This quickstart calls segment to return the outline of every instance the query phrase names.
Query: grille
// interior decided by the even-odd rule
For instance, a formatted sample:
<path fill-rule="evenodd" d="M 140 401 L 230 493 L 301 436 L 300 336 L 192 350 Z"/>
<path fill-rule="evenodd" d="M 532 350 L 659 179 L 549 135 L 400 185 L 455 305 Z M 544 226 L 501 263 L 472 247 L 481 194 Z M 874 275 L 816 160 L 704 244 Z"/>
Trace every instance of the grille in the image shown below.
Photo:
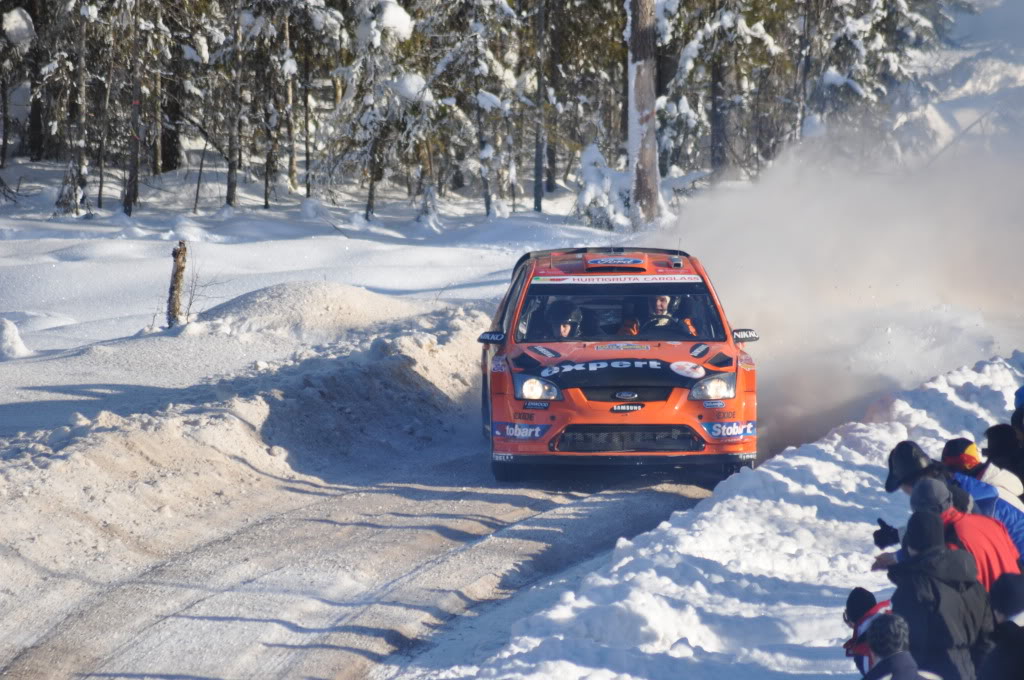
<path fill-rule="evenodd" d="M 659 401 L 666 401 L 671 393 L 673 387 L 585 387 L 581 389 L 584 395 L 589 401 L 613 402 L 632 401 L 648 402 Z M 636 393 L 638 398 L 625 400 L 614 396 L 615 394 L 623 391 Z"/>
<path fill-rule="evenodd" d="M 675 425 L 636 425 L 632 426 L 612 425 L 573 425 L 566 428 L 560 436 L 553 443 L 553 450 L 571 452 L 625 452 L 648 451 L 700 451 L 704 449 L 704 442 L 689 426 Z"/>

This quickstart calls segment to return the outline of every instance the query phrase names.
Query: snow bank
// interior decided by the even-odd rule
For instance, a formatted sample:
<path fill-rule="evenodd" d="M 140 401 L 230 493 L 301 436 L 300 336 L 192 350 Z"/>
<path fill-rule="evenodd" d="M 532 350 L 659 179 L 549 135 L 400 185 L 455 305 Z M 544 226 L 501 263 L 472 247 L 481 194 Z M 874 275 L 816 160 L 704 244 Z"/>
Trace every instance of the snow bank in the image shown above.
<path fill-rule="evenodd" d="M 289 282 L 261 289 L 243 295 L 200 314 L 198 321 L 189 324 L 181 331 L 188 336 L 210 333 L 226 335 L 274 334 L 307 342 L 321 342 L 335 339 L 345 332 L 372 324 L 406 318 L 426 311 L 431 306 L 421 301 L 410 301 L 370 292 L 362 288 L 337 283 L 321 282 Z"/>
<path fill-rule="evenodd" d="M 30 356 L 34 353 L 27 348 L 21 338 L 16 324 L 11 320 L 4 318 L 0 318 L 0 360 L 13 359 Z"/>
<path fill-rule="evenodd" d="M 236 530 L 271 513 L 279 513 L 309 502 L 309 493 L 324 493 L 359 477 L 362 467 L 416 465 L 426 455 L 442 461 L 452 437 L 465 437 L 477 409 L 479 333 L 488 324 L 484 313 L 456 308 L 445 309 L 376 327 L 354 339 L 302 350 L 282 362 L 255 361 L 248 370 L 210 385 L 211 400 L 172 404 L 152 412 L 125 416 L 103 411 L 91 418 L 78 414 L 63 427 L 0 439 L 0 526 L 4 527 L 5 548 L 0 554 L 4 585 L 0 592 L 0 659 L 9 658 L 66 615 L 70 603 L 87 597 L 108 582 L 139 572 L 150 564 Z M 321 309 L 338 287 L 312 285 L 304 297 L 292 295 L 292 287 L 268 289 L 229 303 L 207 318 L 224 322 L 246 309 L 254 315 L 253 324 L 274 328 L 289 326 L 289 320 L 272 321 L 271 309 L 283 315 L 334 315 L 338 310 Z M 382 307 L 372 293 L 343 291 L 358 296 L 357 306 Z M 30 607 L 38 613 L 30 627 L 10 613 Z M 361 314 L 358 324 L 387 315 L 379 309 Z M 59 516 L 60 522 L 40 519 Z"/>
<path fill-rule="evenodd" d="M 888 453 L 897 442 L 912 437 L 937 459 L 945 439 L 963 435 L 980 441 L 989 424 L 1008 421 L 1014 391 L 1024 378 L 1024 354 L 1016 351 L 1010 359 L 995 359 L 946 374 L 876 405 L 868 423 L 851 423 L 835 429 L 818 442 L 790 449 L 755 470 L 745 470 L 721 483 L 694 511 L 677 513 L 653 531 L 619 543 L 604 568 L 587 576 L 576 591 L 564 593 L 557 605 L 517 622 L 508 646 L 484 664 L 414 677 L 469 677 L 519 679 L 645 678 L 650 680 L 760 678 L 787 678 L 829 675 L 858 677 L 840 647 L 848 632 L 841 615 L 849 589 L 858 585 L 887 595 L 891 587 L 883 574 L 869 571 L 876 550 L 871 540 L 878 516 L 896 524 L 909 513 L 904 494 L 885 494 L 883 488 Z"/>

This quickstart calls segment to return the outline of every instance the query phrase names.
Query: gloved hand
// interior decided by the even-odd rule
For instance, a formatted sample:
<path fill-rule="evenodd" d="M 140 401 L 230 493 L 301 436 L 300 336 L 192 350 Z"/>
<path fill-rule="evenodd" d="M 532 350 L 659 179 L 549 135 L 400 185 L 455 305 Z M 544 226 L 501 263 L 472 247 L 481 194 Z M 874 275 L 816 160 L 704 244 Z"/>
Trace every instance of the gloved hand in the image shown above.
<path fill-rule="evenodd" d="M 888 524 L 879 517 L 878 522 L 880 528 L 873 533 L 874 543 L 880 549 L 884 549 L 890 546 L 900 544 L 899 532 L 897 528 Z"/>

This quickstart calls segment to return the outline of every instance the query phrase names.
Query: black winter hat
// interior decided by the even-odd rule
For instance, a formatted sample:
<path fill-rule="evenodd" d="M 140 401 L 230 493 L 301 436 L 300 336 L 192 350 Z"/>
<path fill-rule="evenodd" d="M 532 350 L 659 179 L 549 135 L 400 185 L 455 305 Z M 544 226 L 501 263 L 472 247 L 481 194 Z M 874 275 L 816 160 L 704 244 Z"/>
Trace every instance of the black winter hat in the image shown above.
<path fill-rule="evenodd" d="M 990 598 L 992 608 L 1008 617 L 1012 617 L 1024 612 L 1024 575 L 1004 573 L 991 585 Z"/>
<path fill-rule="evenodd" d="M 933 462 L 915 442 L 907 440 L 899 443 L 891 452 L 888 459 L 888 474 L 885 484 L 885 491 L 891 493 L 896 491 L 903 482 L 917 473 L 927 468 Z"/>
<path fill-rule="evenodd" d="M 935 547 L 944 545 L 944 527 L 940 516 L 934 512 L 924 511 L 916 511 L 911 516 L 907 526 L 903 541 L 904 547 L 911 548 L 919 552 Z"/>
<path fill-rule="evenodd" d="M 985 431 L 988 446 L 982 451 L 987 455 L 991 457 L 1006 457 L 1013 456 L 1019 448 L 1019 444 L 1016 433 L 1012 426 L 1008 424 L 998 424 L 990 427 Z"/>
<path fill-rule="evenodd" d="M 867 634 L 868 646 L 879 660 L 887 658 L 895 654 L 909 650 L 909 627 L 906 621 L 897 614 L 881 614 L 874 619 L 868 629 Z"/>
<path fill-rule="evenodd" d="M 869 591 L 861 587 L 855 587 L 850 593 L 847 599 L 845 611 L 847 619 L 852 623 L 856 623 L 873 607 L 878 603 L 875 596 Z"/>

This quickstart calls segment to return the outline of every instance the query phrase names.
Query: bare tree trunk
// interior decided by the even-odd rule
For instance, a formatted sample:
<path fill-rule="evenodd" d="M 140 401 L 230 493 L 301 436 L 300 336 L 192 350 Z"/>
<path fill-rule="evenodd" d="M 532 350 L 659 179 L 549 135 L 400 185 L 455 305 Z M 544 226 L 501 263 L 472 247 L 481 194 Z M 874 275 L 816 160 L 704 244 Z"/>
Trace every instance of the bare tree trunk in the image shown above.
<path fill-rule="evenodd" d="M 97 196 L 97 207 L 103 209 L 103 194 L 105 171 L 106 147 L 109 125 L 109 102 L 114 72 L 114 61 L 112 57 L 108 60 L 108 66 L 100 122 L 100 137 L 97 154 L 98 187 Z"/>
<path fill-rule="evenodd" d="M 654 0 L 631 0 L 628 31 L 630 60 L 629 69 L 629 91 L 630 95 L 628 139 L 632 182 L 630 216 L 633 229 L 637 230 L 658 218 L 660 213 L 658 160 L 656 130 L 655 91 L 656 61 L 656 30 L 654 18 Z"/>
<path fill-rule="evenodd" d="M 3 126 L 2 135 L 2 140 L 0 140 L 0 169 L 6 168 L 6 162 L 8 153 L 10 120 L 9 111 L 9 77 L 5 74 L 0 79 L 0 112 L 0 122 Z"/>
<path fill-rule="evenodd" d="M 162 173 L 163 157 L 162 137 L 163 133 L 162 108 L 162 77 L 158 67 L 154 70 L 153 95 L 153 122 L 154 126 L 153 135 L 152 173 L 155 177 Z M 162 21 L 161 17 L 162 13 L 158 2 L 155 8 L 155 23 L 159 26 Z M 161 33 L 155 30 L 154 38 L 157 42 L 156 49 L 160 50 Z"/>
<path fill-rule="evenodd" d="M 85 15 L 79 15 L 79 36 L 78 34 L 76 74 L 77 107 L 75 145 L 75 169 L 74 186 L 71 190 L 76 199 L 72 201 L 71 210 L 76 216 L 79 212 L 79 202 L 77 198 L 77 189 L 84 191 L 85 184 L 86 146 L 86 108 L 88 104 L 87 95 L 86 60 L 86 42 L 88 21 Z"/>
<path fill-rule="evenodd" d="M 311 197 L 311 156 L 310 133 L 309 127 L 310 119 L 310 91 L 311 67 L 309 54 L 307 49 L 304 59 L 304 140 L 305 160 L 306 170 L 305 174 L 306 198 Z"/>
<path fill-rule="evenodd" d="M 205 159 L 208 146 L 208 140 L 204 144 L 204 148 L 201 154 L 200 162 L 198 172 L 197 182 L 194 202 L 193 211 L 194 215 L 197 211 L 199 198 Z"/>
<path fill-rule="evenodd" d="M 544 187 L 544 166 L 546 142 L 546 133 L 544 123 L 544 100 L 545 94 L 544 71 L 544 47 L 546 36 L 546 22 L 547 0 L 541 0 L 537 12 L 537 85 L 535 106 L 537 106 L 536 119 L 534 166 L 534 208 L 535 212 L 541 212 L 543 207 Z"/>
<path fill-rule="evenodd" d="M 378 132 L 371 144 L 370 155 L 369 180 L 367 201 L 364 214 L 364 218 L 368 221 L 373 218 L 375 207 L 376 187 L 381 171 L 381 154 L 382 138 L 387 131 L 383 129 Z"/>
<path fill-rule="evenodd" d="M 242 99 L 241 94 L 241 81 L 242 77 L 241 58 L 242 28 L 241 23 L 242 1 L 237 2 L 234 32 L 235 53 L 232 74 L 234 90 L 233 95 L 234 100 L 230 105 L 231 113 L 230 118 L 227 122 L 228 127 L 227 180 L 226 204 L 233 207 L 237 201 L 237 190 L 239 163 L 241 148 L 239 133 L 241 122 Z"/>
<path fill-rule="evenodd" d="M 179 324 L 181 310 L 181 295 L 183 284 L 187 252 L 187 246 L 185 241 L 178 241 L 177 247 L 172 250 L 173 264 L 166 315 L 168 329 Z"/>
<path fill-rule="evenodd" d="M 129 26 L 130 34 L 129 43 L 132 44 L 131 69 L 130 76 L 132 84 L 131 120 L 130 129 L 131 138 L 129 142 L 129 174 L 125 190 L 125 196 L 123 204 L 123 210 L 126 215 L 131 215 L 138 200 L 139 169 L 141 149 L 140 130 L 141 118 L 140 114 L 141 104 L 141 76 L 139 72 L 139 62 L 141 58 L 141 33 L 138 29 L 137 22 L 137 16 L 133 14 Z M 139 12 L 137 3 L 134 8 L 134 12 Z"/>
<path fill-rule="evenodd" d="M 288 184 L 291 191 L 298 191 L 297 166 L 295 143 L 294 88 L 294 76 L 289 74 L 286 78 L 285 90 L 286 102 L 285 114 L 286 132 L 286 141 L 288 149 Z M 290 30 L 290 17 L 285 14 L 283 25 L 283 37 L 286 51 L 291 49 Z"/>
<path fill-rule="evenodd" d="M 728 69 L 726 62 L 721 54 L 717 53 L 712 58 L 710 73 L 710 87 L 711 101 L 709 117 L 710 135 L 710 153 L 712 170 L 716 178 L 722 178 L 726 173 L 729 165 L 728 148 L 728 109 L 729 105 L 726 84 Z"/>

